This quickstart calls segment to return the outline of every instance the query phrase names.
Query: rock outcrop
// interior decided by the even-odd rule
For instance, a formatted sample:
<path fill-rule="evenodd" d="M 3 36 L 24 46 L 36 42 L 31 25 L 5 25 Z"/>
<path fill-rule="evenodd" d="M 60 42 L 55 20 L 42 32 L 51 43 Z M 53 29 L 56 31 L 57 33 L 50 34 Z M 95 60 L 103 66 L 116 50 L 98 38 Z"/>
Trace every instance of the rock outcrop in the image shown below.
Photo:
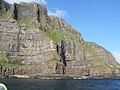
<path fill-rule="evenodd" d="M 82 37 L 80 33 L 65 22 L 64 20 L 54 16 L 49 16 L 47 13 L 47 9 L 43 6 L 36 3 L 23 3 L 10 5 L 8 4 L 4 4 L 3 0 L 1 3 L 0 1 L 0 18 L 1 16 L 0 25 L 0 75 L 25 75 L 56 75 L 62 74 L 78 76 L 94 76 L 119 75 L 119 65 L 111 53 L 102 47 L 92 42 L 86 42 Z M 5 10 L 5 12 L 2 11 Z"/>
<path fill-rule="evenodd" d="M 10 7 L 11 5 L 6 2 L 2 0 L 0 0 L 0 19 L 5 17 L 6 13 Z"/>

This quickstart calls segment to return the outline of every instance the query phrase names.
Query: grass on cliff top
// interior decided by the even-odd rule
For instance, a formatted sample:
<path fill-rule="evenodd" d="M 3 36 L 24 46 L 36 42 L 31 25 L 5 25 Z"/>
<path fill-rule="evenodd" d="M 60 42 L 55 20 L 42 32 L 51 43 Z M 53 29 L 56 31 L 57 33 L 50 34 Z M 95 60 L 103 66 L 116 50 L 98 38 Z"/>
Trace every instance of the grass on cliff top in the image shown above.
<path fill-rule="evenodd" d="M 99 60 L 98 58 L 99 62 L 100 62 L 104 64 L 110 68 L 114 68 L 115 67 L 111 64 L 107 62 L 105 62 L 102 58 L 101 60 L 98 56 Z"/>
<path fill-rule="evenodd" d="M 21 19 L 16 21 L 18 22 L 16 23 L 21 24 L 26 24 L 26 25 L 30 24 L 30 21 L 26 19 Z"/>
<path fill-rule="evenodd" d="M 95 55 L 96 53 L 95 52 L 89 44 L 85 43 L 83 47 L 84 47 L 84 49 L 88 52 L 90 52 Z"/>
<path fill-rule="evenodd" d="M 47 32 L 44 31 L 45 34 L 51 39 L 55 42 L 60 42 L 61 40 L 61 38 L 57 35 L 55 33 L 51 33 Z"/>
<path fill-rule="evenodd" d="M 95 57 L 95 59 L 99 61 L 99 63 L 101 63 L 109 67 L 110 68 L 116 68 L 116 66 L 109 63 L 97 56 L 96 52 L 95 51 L 91 46 L 92 44 L 96 44 L 94 42 L 93 43 L 92 42 L 90 46 L 90 44 L 86 44 L 84 45 L 84 49 L 90 53 Z"/>
<path fill-rule="evenodd" d="M 13 64 L 5 62 L 1 62 L 0 60 L 0 66 L 5 66 L 6 68 L 13 69 L 20 69 L 18 70 L 23 69 L 28 69 L 32 67 L 32 65 L 21 65 Z"/>
<path fill-rule="evenodd" d="M 0 61 L 2 62 L 6 62 L 11 63 L 15 61 L 16 59 L 16 57 L 12 56 L 6 56 L 2 54 L 0 54 Z"/>
<path fill-rule="evenodd" d="M 19 67 L 17 66 L 19 65 L 8 63 L 4 62 L 0 62 L 1 67 L 2 66 L 5 66 L 7 68 L 11 68 L 11 69 Z"/>
<path fill-rule="evenodd" d="M 5 8 L 1 10 L 0 13 L 0 19 L 3 18 L 5 18 L 6 14 L 6 12 Z"/>
<path fill-rule="evenodd" d="M 63 33 L 65 32 L 62 33 L 58 32 L 58 30 L 53 27 L 47 27 L 43 25 L 41 25 L 37 22 L 31 21 L 26 18 L 28 17 L 17 20 L 17 23 L 20 24 L 31 25 L 37 28 L 39 28 L 39 30 L 43 31 L 43 34 L 44 32 L 47 36 L 48 37 L 53 40 L 53 41 L 57 43 L 61 41 L 63 37 L 64 38 L 65 38 L 69 40 L 73 40 L 71 41 L 79 39 L 79 36 L 73 35 L 75 34 Z"/>
<path fill-rule="evenodd" d="M 36 28 L 38 28 L 39 24 L 39 23 L 31 18 L 30 20 L 27 16 L 25 17 L 24 17 L 20 19 L 16 20 L 17 23 L 21 25 L 23 24 L 35 27 Z"/>
<path fill-rule="evenodd" d="M 55 32 L 54 33 L 54 29 L 53 28 L 49 28 L 42 25 L 40 25 L 39 30 L 41 30 L 44 34 L 55 42 L 57 43 L 61 41 L 61 36 L 59 35 Z"/>
<path fill-rule="evenodd" d="M 5 59 L 6 59 L 6 56 L 2 54 L 0 54 L 0 60 Z"/>
<path fill-rule="evenodd" d="M 19 69 L 17 70 L 24 69 L 29 69 L 33 67 L 33 65 L 22 65 L 14 64 L 14 62 L 16 59 L 16 57 L 10 56 L 6 56 L 0 53 L 0 66 L 3 66 L 10 69 Z"/>
<path fill-rule="evenodd" d="M 61 41 L 62 40 L 62 36 L 63 37 L 69 40 L 73 40 L 71 41 L 79 39 L 79 37 L 72 34 L 66 33 L 58 33 L 53 30 L 52 30 L 48 28 L 49 29 L 46 28 L 42 30 L 47 36 L 55 42 L 57 42 L 57 43 Z M 47 31 L 44 31 L 45 30 Z"/>
<path fill-rule="evenodd" d="M 16 60 L 16 57 L 6 56 L 0 53 L 0 66 L 3 66 L 10 69 L 19 69 L 17 70 L 25 69 L 29 69 L 33 67 L 33 65 L 20 65 L 12 63 Z"/>
<path fill-rule="evenodd" d="M 6 56 L 2 54 L 0 54 L 0 65 L 3 66 L 7 67 L 8 68 L 17 68 L 17 65 L 12 63 L 17 59 L 14 57 L 12 57 Z"/>
<path fill-rule="evenodd" d="M 47 36 L 48 37 L 54 41 L 56 42 L 60 42 L 61 40 L 60 36 L 59 36 L 55 33 L 50 33 L 47 31 L 51 31 L 50 28 L 45 27 L 41 25 L 40 24 L 39 30 L 42 30 L 44 34 L 45 33 Z M 18 22 L 16 23 L 20 24 L 31 25 L 35 27 L 36 27 L 37 23 L 39 25 L 38 23 L 29 21 L 30 20 L 25 19 L 21 19 L 16 21 Z"/>
<path fill-rule="evenodd" d="M 75 40 L 79 39 L 79 36 L 73 34 L 62 32 L 61 33 L 63 37 L 66 37 L 66 39 L 74 41 L 72 40 Z"/>
<path fill-rule="evenodd" d="M 44 33 L 50 38 L 54 41 L 57 42 L 59 42 L 63 39 L 72 41 L 76 40 L 80 40 L 80 37 L 78 35 L 74 34 L 71 33 L 66 31 L 67 32 L 63 31 L 62 31 L 57 28 L 53 26 L 49 26 L 51 27 L 47 26 L 49 27 L 43 25 L 39 25 L 39 30 L 43 31 L 43 33 Z M 81 42 L 84 42 L 84 40 L 81 40 Z"/>

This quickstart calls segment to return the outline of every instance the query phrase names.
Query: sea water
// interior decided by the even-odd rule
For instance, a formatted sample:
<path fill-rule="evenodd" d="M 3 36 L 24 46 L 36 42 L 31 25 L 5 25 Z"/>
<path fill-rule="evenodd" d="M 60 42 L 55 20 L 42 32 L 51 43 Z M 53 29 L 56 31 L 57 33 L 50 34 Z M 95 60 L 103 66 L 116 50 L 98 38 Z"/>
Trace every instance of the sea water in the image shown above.
<path fill-rule="evenodd" d="M 8 88 L 8 90 L 120 90 L 120 79 L 91 79 L 71 80 L 73 79 L 69 80 L 49 80 L 33 79 L 0 79 L 0 82 L 4 83 Z"/>

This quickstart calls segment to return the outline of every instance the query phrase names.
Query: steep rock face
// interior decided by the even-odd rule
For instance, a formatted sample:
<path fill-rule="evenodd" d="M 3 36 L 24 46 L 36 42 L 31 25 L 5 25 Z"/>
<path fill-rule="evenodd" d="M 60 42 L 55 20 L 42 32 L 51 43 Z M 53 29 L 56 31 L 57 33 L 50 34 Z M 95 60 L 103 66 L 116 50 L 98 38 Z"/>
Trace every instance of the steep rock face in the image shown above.
<path fill-rule="evenodd" d="M 58 61 L 60 60 L 58 53 L 57 55 L 56 47 L 53 41 L 46 37 L 47 36 L 40 31 L 35 28 L 30 26 L 18 25 L 15 23 L 8 21 L 0 21 L 0 26 L 1 24 L 0 31 L 0 53 L 4 55 L 8 58 L 8 62 L 6 61 L 2 64 L 4 65 L 8 63 L 11 62 L 11 66 L 14 63 L 14 64 L 19 66 L 21 68 L 23 66 L 28 65 L 32 68 L 34 67 L 34 71 L 30 73 L 39 73 L 43 74 L 52 73 L 56 73 L 55 66 L 56 68 L 56 64 L 60 65 Z M 14 62 L 12 62 L 12 58 L 14 59 Z M 35 68 L 35 67 L 39 66 L 37 67 L 39 68 Z M 9 59 L 10 58 L 11 58 L 10 61 Z M 13 68 L 16 69 L 18 68 Z M 2 55 L 1 57 L 3 57 Z"/>
<path fill-rule="evenodd" d="M 6 10 L 7 12 L 10 7 L 10 4 L 9 4 L 6 2 L 2 0 L 0 0 L 0 18 L 4 18 L 6 14 Z"/>
<path fill-rule="evenodd" d="M 46 20 L 48 16 L 47 15 L 47 11 L 45 7 L 39 4 L 35 3 L 27 3 L 23 2 L 19 4 L 14 3 L 11 7 L 9 11 L 7 13 L 7 19 L 10 20 L 12 18 L 16 20 L 18 20 L 18 21 L 21 25 L 21 23 L 30 24 L 31 24 L 35 26 L 36 26 L 36 23 L 38 26 L 38 21 L 40 25 L 41 24 L 45 26 L 46 26 Z"/>
<path fill-rule="evenodd" d="M 87 71 L 89 75 L 93 76 L 97 76 L 112 75 L 110 74 L 114 75 L 119 73 L 119 66 L 117 62 L 116 63 L 114 56 L 113 58 L 112 54 L 102 47 L 92 42 L 86 42 L 84 45 L 85 52 L 85 56 Z"/>
<path fill-rule="evenodd" d="M 93 49 L 97 56 L 99 56 L 101 59 L 106 60 L 104 61 L 112 64 L 117 64 L 117 63 L 115 59 L 111 53 L 104 48 L 100 46 L 93 42 L 94 43 L 90 42 L 86 42 L 87 45 L 88 43 L 89 47 L 90 45 L 92 49 Z"/>
<path fill-rule="evenodd" d="M 41 75 L 62 74 L 70 75 L 83 76 L 95 76 L 114 75 L 119 74 L 119 66 L 112 54 L 105 49 L 98 45 L 94 43 L 89 42 L 85 42 L 80 33 L 73 28 L 64 21 L 64 20 L 54 16 L 49 16 L 47 15 L 47 11 L 45 7 L 36 3 L 22 3 L 18 4 L 13 4 L 10 8 L 6 13 L 5 18 L 5 20 L 0 20 L 0 71 L 1 75 L 10 75 L 17 74 L 26 75 L 24 74 L 31 75 L 36 75 L 40 74 Z"/>

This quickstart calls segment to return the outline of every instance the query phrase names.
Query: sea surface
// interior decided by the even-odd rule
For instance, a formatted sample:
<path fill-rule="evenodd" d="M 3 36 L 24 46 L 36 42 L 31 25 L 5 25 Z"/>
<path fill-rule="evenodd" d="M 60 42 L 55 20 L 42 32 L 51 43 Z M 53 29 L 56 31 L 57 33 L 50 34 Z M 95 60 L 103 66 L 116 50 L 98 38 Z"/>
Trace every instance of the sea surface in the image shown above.
<path fill-rule="evenodd" d="M 93 79 L 77 80 L 48 80 L 32 79 L 0 79 L 0 82 L 4 83 L 8 88 L 8 90 L 120 90 L 120 79 Z"/>

